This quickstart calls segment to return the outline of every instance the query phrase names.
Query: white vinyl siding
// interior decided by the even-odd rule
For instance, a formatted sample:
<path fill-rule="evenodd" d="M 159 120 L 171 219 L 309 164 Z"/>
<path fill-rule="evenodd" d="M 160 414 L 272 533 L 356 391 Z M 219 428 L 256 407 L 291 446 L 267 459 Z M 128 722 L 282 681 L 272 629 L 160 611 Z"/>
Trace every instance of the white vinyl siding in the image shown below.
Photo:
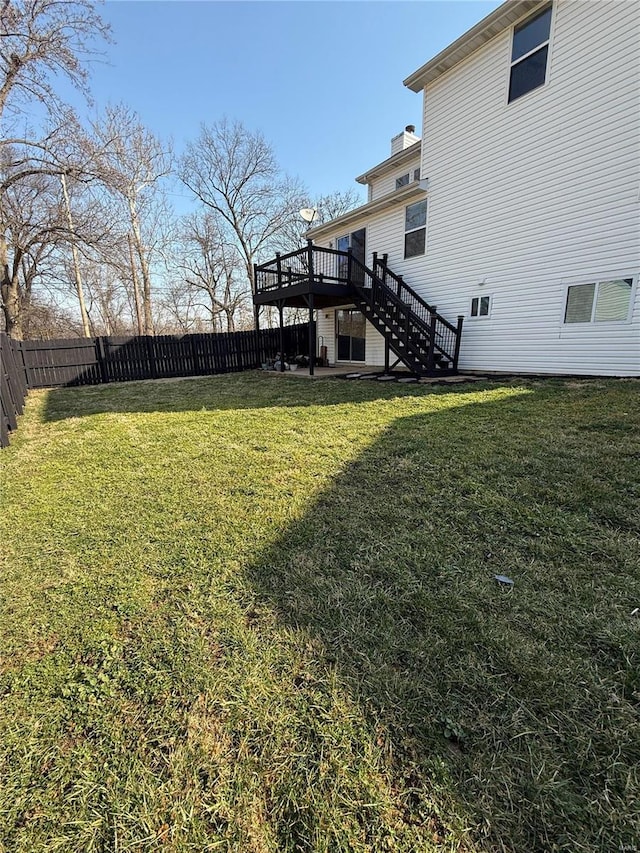
<path fill-rule="evenodd" d="M 415 157 L 399 166 L 394 170 L 372 181 L 370 185 L 371 189 L 371 196 L 370 200 L 375 200 L 396 190 L 396 180 L 408 174 L 409 176 L 409 183 L 413 183 L 415 169 L 420 168 L 420 157 Z"/>
<path fill-rule="evenodd" d="M 319 354 L 321 346 L 327 346 L 327 358 L 330 365 L 335 365 L 336 348 L 335 325 L 335 313 L 334 309 L 318 309 L 317 314 L 316 328 L 318 352 Z"/>
<path fill-rule="evenodd" d="M 627 375 L 640 374 L 640 301 L 636 287 L 630 323 L 563 324 L 568 284 L 635 277 L 640 265 L 639 174 L 638 153 L 640 146 L 638 99 L 640 65 L 638 16 L 631 3 L 555 2 L 548 84 L 511 103 L 507 99 L 512 31 L 506 31 L 427 87 L 425 94 L 422 173 L 429 176 L 428 254 L 414 273 L 406 272 L 407 281 L 453 323 L 457 314 L 469 315 L 470 299 L 482 281 L 492 289 L 492 315 L 477 323 L 467 322 L 463 330 L 460 368 Z M 373 233 L 368 246 L 377 247 Z M 391 214 L 387 234 L 394 228 Z"/>
<path fill-rule="evenodd" d="M 336 309 L 331 308 L 318 310 L 317 326 L 318 346 L 327 346 L 327 357 L 330 365 L 336 365 Z M 384 340 L 374 327 L 367 323 L 366 328 L 366 342 L 365 349 L 366 365 L 373 366 L 384 366 Z"/>
<path fill-rule="evenodd" d="M 506 30 L 425 89 L 421 174 L 429 179 L 426 255 L 404 260 L 405 201 L 349 228 L 367 227 L 367 263 L 372 264 L 372 251 L 389 254 L 389 266 L 451 322 L 465 315 L 459 365 L 461 369 L 575 374 L 640 375 L 640 143 L 640 24 L 634 4 L 623 2 L 592 3 L 587 0 L 555 0 L 546 84 L 508 104 L 512 29 Z M 634 278 L 628 320 L 564 323 L 569 286 L 610 281 Z M 393 191 L 397 175 L 415 167 L 411 163 L 374 183 L 373 198 Z M 490 315 L 471 321 L 471 298 L 480 294 L 491 294 Z M 367 363 L 384 364 L 384 341 L 370 326 L 378 347 L 367 342 Z"/>

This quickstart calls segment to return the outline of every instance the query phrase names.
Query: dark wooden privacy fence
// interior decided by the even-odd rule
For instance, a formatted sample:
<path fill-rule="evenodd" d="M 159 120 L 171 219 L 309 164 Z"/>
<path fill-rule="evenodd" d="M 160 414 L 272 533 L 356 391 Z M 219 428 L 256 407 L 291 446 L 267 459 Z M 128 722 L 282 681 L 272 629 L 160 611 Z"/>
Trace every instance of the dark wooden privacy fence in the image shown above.
<path fill-rule="evenodd" d="M 280 329 L 264 329 L 259 331 L 173 336 L 103 337 L 14 342 L 2 333 L 2 447 L 8 443 L 8 431 L 16 428 L 16 416 L 21 413 L 27 390 L 31 388 L 89 385 L 134 380 L 219 374 L 254 369 L 273 357 L 280 348 Z M 284 326 L 284 348 L 287 355 L 304 353 L 308 346 L 308 324 Z"/>
<path fill-rule="evenodd" d="M 9 432 L 15 430 L 17 426 L 17 416 L 22 414 L 27 390 L 27 383 L 22 354 L 22 344 L 11 340 L 5 333 L 0 333 L 0 447 L 8 446 Z"/>

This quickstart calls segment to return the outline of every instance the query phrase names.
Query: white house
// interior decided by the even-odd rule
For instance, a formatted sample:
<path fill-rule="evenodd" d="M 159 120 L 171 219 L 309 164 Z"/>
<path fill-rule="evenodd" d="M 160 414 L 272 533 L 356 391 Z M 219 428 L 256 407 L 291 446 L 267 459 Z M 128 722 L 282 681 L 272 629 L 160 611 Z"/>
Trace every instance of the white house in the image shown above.
<path fill-rule="evenodd" d="M 317 247 L 350 252 L 375 274 L 364 285 L 383 277 L 373 255 L 387 256 L 388 268 L 453 326 L 463 316 L 458 367 L 467 370 L 640 376 L 640 17 L 638 4 L 624 0 L 509 0 L 403 81 L 412 91 L 423 94 L 422 139 L 409 127 L 392 140 L 391 156 L 356 179 L 368 188 L 368 202 L 340 218 L 311 229 L 308 235 Z M 329 362 L 385 364 L 385 339 L 402 358 L 401 321 L 396 315 L 395 338 L 360 299 L 354 309 L 327 293 L 304 302 L 316 310 L 318 345 L 325 346 Z"/>

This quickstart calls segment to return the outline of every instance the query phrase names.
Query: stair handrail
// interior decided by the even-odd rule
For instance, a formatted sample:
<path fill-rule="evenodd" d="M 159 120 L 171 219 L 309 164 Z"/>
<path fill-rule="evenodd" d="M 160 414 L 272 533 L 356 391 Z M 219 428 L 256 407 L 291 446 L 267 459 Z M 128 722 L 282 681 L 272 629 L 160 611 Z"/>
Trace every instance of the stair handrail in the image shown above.
<path fill-rule="evenodd" d="M 428 337 L 430 333 L 430 322 L 428 323 L 414 311 L 409 304 L 384 282 L 384 280 L 356 258 L 353 258 L 353 263 L 359 268 L 381 287 L 385 290 L 396 306 L 399 307 L 404 314 L 412 319 L 415 325 L 420 327 L 426 336 Z M 436 312 L 430 310 L 429 315 L 440 319 Z M 452 331 L 455 331 L 455 327 L 451 326 Z M 357 283 L 352 282 L 358 288 Z"/>
<path fill-rule="evenodd" d="M 383 276 L 380 276 L 385 284 L 385 276 L 392 278 L 398 285 L 399 290 L 402 289 L 407 295 L 409 300 L 417 303 L 424 308 L 429 315 L 435 315 L 437 319 L 453 332 L 456 332 L 456 326 L 452 324 L 437 312 L 436 308 L 428 303 L 417 294 L 406 282 L 402 276 L 395 273 L 388 267 L 387 260 L 388 255 L 383 255 L 381 259 L 374 251 L 373 258 L 374 262 L 373 266 L 375 271 L 377 266 L 383 268 Z"/>
<path fill-rule="evenodd" d="M 381 288 L 404 315 L 405 322 L 412 322 L 422 333 L 428 342 L 427 353 L 437 351 L 453 362 L 457 364 L 456 353 L 452 353 L 439 344 L 436 338 L 442 339 L 443 335 L 435 330 L 436 321 L 443 322 L 437 312 L 430 312 L 430 318 L 427 324 L 416 312 L 375 273 L 356 258 L 352 257 L 352 265 L 361 270 L 365 277 L 369 276 L 373 284 Z M 374 290 L 352 280 L 352 284 L 362 298 L 371 303 L 368 297 L 367 290 Z M 420 361 L 424 358 L 423 352 L 407 338 L 406 345 Z M 460 330 L 445 320 L 444 324 L 454 336 L 454 350 L 457 349 L 457 342 Z"/>
<path fill-rule="evenodd" d="M 428 370 L 434 367 L 434 355 L 436 351 L 450 360 L 456 370 L 460 345 L 462 317 L 458 318 L 457 326 L 448 321 L 423 299 L 399 276 L 388 267 L 386 254 L 380 258 L 374 253 L 372 270 L 354 256 L 351 248 L 345 251 L 316 246 L 309 242 L 306 246 L 284 254 L 277 253 L 276 258 L 254 267 L 256 291 L 262 292 L 284 287 L 312 278 L 351 286 L 374 310 L 371 299 L 375 288 L 379 288 L 400 313 L 406 325 L 412 324 L 425 340 L 426 346 L 420 347 L 406 336 L 406 350 L 421 362 L 428 361 Z M 319 263 L 322 255 L 343 258 L 346 262 L 343 269 L 339 263 L 336 274 L 325 264 Z M 395 288 L 386 283 L 389 278 L 396 284 Z M 366 287 L 364 283 L 369 278 L 372 287 Z M 313 258 L 318 255 L 318 264 Z"/>

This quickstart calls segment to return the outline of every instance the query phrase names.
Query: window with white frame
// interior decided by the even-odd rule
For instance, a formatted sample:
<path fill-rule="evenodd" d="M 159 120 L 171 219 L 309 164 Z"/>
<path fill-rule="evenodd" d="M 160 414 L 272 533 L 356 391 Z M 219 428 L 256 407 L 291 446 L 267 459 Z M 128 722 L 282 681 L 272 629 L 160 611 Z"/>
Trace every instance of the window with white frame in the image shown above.
<path fill-rule="evenodd" d="M 427 200 L 422 200 L 406 207 L 405 210 L 405 235 L 404 258 L 409 258 L 425 254 L 426 242 L 426 232 Z"/>
<path fill-rule="evenodd" d="M 400 177 L 397 178 L 395 184 L 396 190 L 400 188 L 409 184 L 409 180 L 410 176 L 408 172 Z"/>
<path fill-rule="evenodd" d="M 491 304 L 491 295 L 480 295 L 471 297 L 470 316 L 473 318 L 484 318 L 490 316 Z"/>
<path fill-rule="evenodd" d="M 419 167 L 414 170 L 413 175 L 413 180 L 415 181 L 419 181 L 420 179 L 420 169 Z"/>
<path fill-rule="evenodd" d="M 564 324 L 608 322 L 628 322 L 633 288 L 633 278 L 623 278 L 568 286 L 564 317 Z"/>
<path fill-rule="evenodd" d="M 546 79 L 549 45 L 552 8 L 550 4 L 543 10 L 514 28 L 512 42 L 512 47 L 509 92 L 509 102 L 513 101 L 534 89 L 544 85 Z"/>

